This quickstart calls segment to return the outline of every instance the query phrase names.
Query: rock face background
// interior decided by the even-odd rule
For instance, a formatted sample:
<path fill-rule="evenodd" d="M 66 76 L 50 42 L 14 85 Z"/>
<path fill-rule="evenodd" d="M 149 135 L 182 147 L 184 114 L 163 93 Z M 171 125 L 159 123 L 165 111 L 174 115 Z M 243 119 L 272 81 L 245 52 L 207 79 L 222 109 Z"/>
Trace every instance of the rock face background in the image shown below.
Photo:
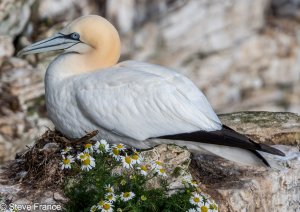
<path fill-rule="evenodd" d="M 300 112 L 300 76 L 299 17 L 299 1 L 280 0 L 226 0 L 222 1 L 210 0 L 155 0 L 151 1 L 141 0 L 90 0 L 86 1 L 74 0 L 59 1 L 55 0 L 1 0 L 0 5 L 0 162 L 13 158 L 16 151 L 23 148 L 34 138 L 42 133 L 46 127 L 52 127 L 51 122 L 47 119 L 43 97 L 43 78 L 45 70 L 54 54 L 29 55 L 24 58 L 17 58 L 16 54 L 21 48 L 34 41 L 47 37 L 63 27 L 67 23 L 79 16 L 89 14 L 99 14 L 108 18 L 119 30 L 123 41 L 122 60 L 129 59 L 135 59 L 164 65 L 172 68 L 186 75 L 202 89 L 215 109 L 219 113 L 246 110 L 259 110 Z"/>

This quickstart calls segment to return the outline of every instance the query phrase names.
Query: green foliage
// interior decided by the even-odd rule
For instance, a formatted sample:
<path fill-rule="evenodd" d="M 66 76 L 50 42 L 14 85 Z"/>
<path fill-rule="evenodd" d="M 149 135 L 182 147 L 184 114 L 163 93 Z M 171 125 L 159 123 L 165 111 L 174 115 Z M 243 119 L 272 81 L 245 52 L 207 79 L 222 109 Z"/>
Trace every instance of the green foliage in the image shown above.
<path fill-rule="evenodd" d="M 163 170 L 163 164 L 155 164 L 153 161 L 152 164 L 147 164 L 147 174 L 142 174 L 141 169 L 142 164 L 134 163 L 130 163 L 130 167 L 125 165 L 125 157 L 131 158 L 135 155 L 141 158 L 138 152 L 134 151 L 128 156 L 129 150 L 121 150 L 119 157 L 111 156 L 113 147 L 108 150 L 102 149 L 101 153 L 90 152 L 92 159 L 95 159 L 95 167 L 87 171 L 81 171 L 80 166 L 77 162 L 72 163 L 71 175 L 67 180 L 64 187 L 65 195 L 69 198 L 69 202 L 65 206 L 65 211 L 90 211 L 93 206 L 96 211 L 111 211 L 109 210 L 103 210 L 105 204 L 115 211 L 133 211 L 137 212 L 148 211 L 173 211 L 187 211 L 192 208 L 197 207 L 190 202 L 192 196 L 197 193 L 197 188 L 192 182 L 188 183 L 184 183 L 185 187 L 178 191 L 174 191 L 171 195 L 165 173 L 160 173 L 159 170 Z M 170 173 L 166 174 L 179 176 L 180 172 L 179 168 Z M 154 188 L 148 184 L 154 180 L 160 185 Z M 125 192 L 132 192 L 133 197 L 127 199 L 123 199 L 130 194 Z M 112 194 L 113 200 L 109 202 L 108 194 Z M 108 186 L 114 189 L 109 191 Z M 83 160 L 81 160 L 81 167 L 82 169 Z M 203 195 L 202 200 L 206 201 Z M 66 158 L 66 153 L 63 157 Z"/>

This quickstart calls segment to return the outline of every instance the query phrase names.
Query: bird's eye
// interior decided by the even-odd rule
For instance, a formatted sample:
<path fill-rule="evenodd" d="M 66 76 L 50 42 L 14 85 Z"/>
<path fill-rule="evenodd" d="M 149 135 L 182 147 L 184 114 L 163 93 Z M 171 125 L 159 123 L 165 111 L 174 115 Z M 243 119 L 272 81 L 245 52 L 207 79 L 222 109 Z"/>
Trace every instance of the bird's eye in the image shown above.
<path fill-rule="evenodd" d="M 80 36 L 78 33 L 75 32 L 71 34 L 70 37 L 75 40 L 79 40 Z"/>

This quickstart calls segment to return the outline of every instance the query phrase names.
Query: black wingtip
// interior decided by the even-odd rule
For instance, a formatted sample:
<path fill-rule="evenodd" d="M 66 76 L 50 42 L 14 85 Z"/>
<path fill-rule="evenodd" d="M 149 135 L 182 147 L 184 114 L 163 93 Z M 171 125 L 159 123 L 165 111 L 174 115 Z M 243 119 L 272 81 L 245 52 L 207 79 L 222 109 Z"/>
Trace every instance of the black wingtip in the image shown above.
<path fill-rule="evenodd" d="M 231 128 L 225 125 L 222 125 L 223 128 L 221 129 L 226 129 L 238 135 L 242 136 L 241 138 L 241 140 L 243 136 L 245 138 L 243 139 L 248 139 L 250 141 L 254 144 L 257 145 L 257 149 L 255 149 L 261 151 L 276 155 L 281 156 L 286 156 L 284 155 L 286 154 L 281 151 L 275 148 L 265 144 L 261 144 L 257 143 L 251 139 L 237 132 Z"/>
<path fill-rule="evenodd" d="M 257 156 L 265 165 L 266 167 L 271 168 L 271 167 L 269 163 L 259 152 L 251 150 L 251 152 Z"/>
<path fill-rule="evenodd" d="M 267 145 L 263 144 L 259 144 L 262 151 L 276 155 L 281 156 L 283 156 L 284 158 L 285 155 L 286 154 L 281 151 L 277 149 Z"/>

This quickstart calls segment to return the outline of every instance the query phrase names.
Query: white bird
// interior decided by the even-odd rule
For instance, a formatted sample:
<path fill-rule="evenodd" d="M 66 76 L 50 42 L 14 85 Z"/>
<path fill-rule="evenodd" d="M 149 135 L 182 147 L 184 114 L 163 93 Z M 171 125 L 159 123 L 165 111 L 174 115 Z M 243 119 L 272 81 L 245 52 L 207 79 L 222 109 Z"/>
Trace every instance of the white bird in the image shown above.
<path fill-rule="evenodd" d="M 78 138 L 84 135 L 88 131 L 99 130 L 98 136 L 113 143 L 121 142 L 139 149 L 150 148 L 161 143 L 174 143 L 181 146 L 185 146 L 193 152 L 207 152 L 237 162 L 250 165 L 269 166 L 268 162 L 258 151 L 284 156 L 282 152 L 272 147 L 263 144 L 259 144 L 223 125 L 213 110 L 203 93 L 186 77 L 170 69 L 157 65 L 133 61 L 126 61 L 117 64 L 120 56 L 120 40 L 117 30 L 104 18 L 94 15 L 79 17 L 52 37 L 33 44 L 20 51 L 19 55 L 44 52 L 55 50 L 64 50 L 65 52 L 54 59 L 47 69 L 45 79 L 45 91 L 46 105 L 49 117 L 59 131 L 71 138 Z"/>

